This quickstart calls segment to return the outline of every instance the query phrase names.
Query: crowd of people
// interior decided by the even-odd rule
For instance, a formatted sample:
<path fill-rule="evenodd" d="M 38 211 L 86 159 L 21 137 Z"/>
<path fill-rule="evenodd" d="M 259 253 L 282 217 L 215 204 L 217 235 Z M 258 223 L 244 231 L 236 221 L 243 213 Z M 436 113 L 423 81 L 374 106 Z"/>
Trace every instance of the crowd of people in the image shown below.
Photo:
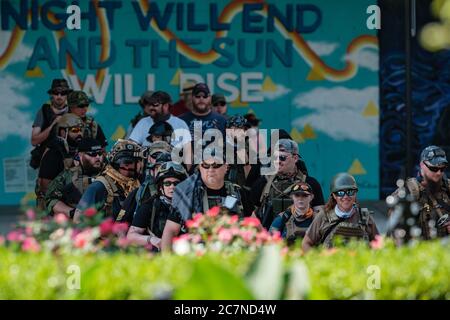
<path fill-rule="evenodd" d="M 330 248 L 336 239 L 371 241 L 380 233 L 368 209 L 360 207 L 357 198 L 359 188 L 354 177 L 347 173 L 338 173 L 331 182 L 327 202 L 317 180 L 308 174 L 307 166 L 300 154 L 298 145 L 282 128 L 270 146 L 257 135 L 250 136 L 249 131 L 258 133 L 259 120 L 254 114 L 240 115 L 228 115 L 226 96 L 220 93 L 212 94 L 206 83 L 188 83 L 184 86 L 180 101 L 173 103 L 170 95 L 163 91 L 145 91 L 138 102 L 142 111 L 131 120 L 126 136 L 119 140 L 107 151 L 108 142 L 100 125 L 87 112 L 91 102 L 85 92 L 71 90 L 66 79 L 54 79 L 48 92 L 50 99 L 38 111 L 33 125 L 31 142 L 34 147 L 30 165 L 39 171 L 36 185 L 37 207 L 49 215 L 63 213 L 76 224 L 85 210 L 92 207 L 118 222 L 128 222 L 128 239 L 138 245 L 150 247 L 155 251 L 171 250 L 173 238 L 186 232 L 186 222 L 196 213 L 203 213 L 216 206 L 222 207 L 222 211 L 242 218 L 252 216 L 260 220 L 262 228 L 279 233 L 290 244 L 300 241 L 305 252 L 320 244 Z M 440 147 L 430 146 L 422 151 L 418 176 L 407 180 L 406 188 L 419 205 L 419 225 L 423 239 L 449 235 L 450 192 L 449 181 L 444 173 L 448 164 L 445 152 Z M 262 161 L 262 157 L 250 158 L 251 150 L 270 159 L 270 163 Z M 243 147 L 236 143 L 235 137 L 245 137 Z M 392 196 L 399 197 L 399 189 Z M 272 164 L 275 170 L 267 170 Z"/>

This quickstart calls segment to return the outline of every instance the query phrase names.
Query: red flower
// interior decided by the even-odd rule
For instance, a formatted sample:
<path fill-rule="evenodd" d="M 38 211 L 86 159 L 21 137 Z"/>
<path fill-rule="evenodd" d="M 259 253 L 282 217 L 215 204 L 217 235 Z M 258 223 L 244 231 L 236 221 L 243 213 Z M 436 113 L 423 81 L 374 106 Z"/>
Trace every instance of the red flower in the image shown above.
<path fill-rule="evenodd" d="M 88 217 L 92 217 L 96 215 L 97 214 L 97 210 L 96 209 L 91 207 L 91 208 L 86 209 L 84 213 L 85 216 Z"/>
<path fill-rule="evenodd" d="M 99 226 L 100 232 L 102 236 L 108 235 L 108 234 L 112 233 L 113 229 L 114 221 L 111 219 L 113 218 L 108 218 L 102 222 Z"/>
<path fill-rule="evenodd" d="M 65 214 L 61 213 L 59 213 L 54 216 L 54 220 L 57 224 L 62 225 L 66 224 L 67 220 L 68 222 L 68 218 Z"/>
<path fill-rule="evenodd" d="M 239 219 L 238 215 L 234 215 L 230 217 L 229 222 L 231 224 L 236 224 L 234 223 L 238 222 Z"/>
<path fill-rule="evenodd" d="M 23 251 L 38 252 L 39 252 L 40 248 L 40 246 L 36 239 L 32 237 L 27 237 L 23 242 L 21 247 Z"/>
<path fill-rule="evenodd" d="M 220 207 L 218 206 L 216 206 L 210 209 L 206 212 L 206 215 L 210 217 L 214 217 L 218 216 L 220 211 Z"/>
<path fill-rule="evenodd" d="M 254 232 L 250 230 L 242 230 L 240 234 L 242 238 L 246 243 L 250 243 L 251 242 L 253 238 Z"/>
<path fill-rule="evenodd" d="M 33 211 L 35 210 L 29 209 L 26 211 L 26 215 L 29 220 L 35 220 L 36 216 L 36 213 Z"/>
<path fill-rule="evenodd" d="M 12 231 L 7 234 L 7 240 L 10 242 L 21 242 L 25 239 L 25 235 L 20 231 L 16 230 L 14 231 Z"/>
<path fill-rule="evenodd" d="M 112 232 L 115 234 L 126 234 L 126 233 L 128 230 L 128 223 L 124 222 L 117 222 L 119 223 L 114 223 L 112 227 Z"/>
<path fill-rule="evenodd" d="M 223 229 L 220 230 L 218 234 L 218 239 L 222 242 L 226 244 L 228 244 L 233 238 L 233 234 L 231 230 L 223 228 Z"/>
<path fill-rule="evenodd" d="M 130 244 L 129 240 L 125 237 L 120 237 L 117 241 L 117 245 L 121 248 L 125 248 Z"/>
<path fill-rule="evenodd" d="M 74 240 L 74 246 L 81 249 L 84 248 L 89 241 L 90 235 L 91 237 L 91 229 L 87 229 L 77 234 Z"/>
<path fill-rule="evenodd" d="M 374 249 L 379 249 L 383 248 L 384 244 L 384 241 L 382 236 L 378 235 L 376 235 L 374 241 L 373 239 L 370 243 L 371 248 Z"/>
<path fill-rule="evenodd" d="M 241 223 L 242 226 L 259 227 L 260 225 L 260 220 L 258 218 L 252 217 L 245 217 Z"/>
<path fill-rule="evenodd" d="M 202 221 L 203 215 L 204 214 L 198 213 L 197 213 L 193 215 L 193 219 L 192 220 L 196 222 L 200 222 L 201 219 Z"/>

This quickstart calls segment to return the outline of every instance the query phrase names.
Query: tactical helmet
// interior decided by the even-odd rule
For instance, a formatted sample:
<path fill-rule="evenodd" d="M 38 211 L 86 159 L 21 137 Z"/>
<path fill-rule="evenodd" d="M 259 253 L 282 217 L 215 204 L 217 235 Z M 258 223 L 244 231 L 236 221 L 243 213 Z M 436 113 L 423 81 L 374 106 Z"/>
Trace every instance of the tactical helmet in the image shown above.
<path fill-rule="evenodd" d="M 234 115 L 229 118 L 226 123 L 226 128 L 238 128 L 242 129 L 247 128 L 249 127 L 246 119 L 241 115 Z"/>
<path fill-rule="evenodd" d="M 160 183 L 166 178 L 173 177 L 179 179 L 180 181 L 185 180 L 188 176 L 188 175 L 185 169 L 181 164 L 171 161 L 162 164 L 159 168 L 156 175 L 156 183 Z"/>
<path fill-rule="evenodd" d="M 78 116 L 72 113 L 65 113 L 64 116 L 63 114 L 57 124 L 57 132 L 61 128 L 84 127 L 84 123 L 82 119 Z"/>
<path fill-rule="evenodd" d="M 147 146 L 147 151 L 148 155 L 152 156 L 153 155 L 156 153 L 161 152 L 171 153 L 173 148 L 171 145 L 164 141 L 158 141 L 151 143 L 151 144 L 148 148 Z"/>
<path fill-rule="evenodd" d="M 153 124 L 148 131 L 149 135 L 147 138 L 147 141 L 152 142 L 151 140 L 152 136 L 160 136 L 164 139 L 162 140 L 168 143 L 170 143 L 173 131 L 174 131 L 172 126 L 168 123 L 164 121 L 160 121 Z"/>
<path fill-rule="evenodd" d="M 140 145 L 135 142 L 131 140 L 119 139 L 114 145 L 111 150 L 108 154 L 107 158 L 110 164 L 114 165 L 118 165 L 121 161 L 126 160 L 135 162 L 139 160 L 144 158 L 144 151 Z"/>
<path fill-rule="evenodd" d="M 330 193 L 334 193 L 341 190 L 347 190 L 351 189 L 358 190 L 358 189 L 355 178 L 351 175 L 347 173 L 337 173 L 332 180 L 330 187 Z"/>

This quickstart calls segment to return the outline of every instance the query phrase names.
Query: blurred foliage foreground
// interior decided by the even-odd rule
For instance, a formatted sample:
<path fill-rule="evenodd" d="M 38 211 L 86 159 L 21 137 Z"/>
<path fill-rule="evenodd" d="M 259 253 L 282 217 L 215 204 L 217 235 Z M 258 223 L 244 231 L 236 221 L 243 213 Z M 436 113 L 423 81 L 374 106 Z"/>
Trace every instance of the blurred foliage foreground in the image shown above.
<path fill-rule="evenodd" d="M 256 251 L 239 250 L 232 253 L 208 252 L 200 256 L 192 253 L 186 255 L 121 252 L 56 253 L 51 251 L 23 252 L 0 246 L 0 299 L 450 299 L 450 264 L 449 241 L 442 241 L 420 242 L 398 248 L 388 241 L 378 248 L 372 248 L 356 243 L 344 248 L 315 250 L 303 256 L 298 248 L 287 250 L 278 245 L 267 245 Z"/>

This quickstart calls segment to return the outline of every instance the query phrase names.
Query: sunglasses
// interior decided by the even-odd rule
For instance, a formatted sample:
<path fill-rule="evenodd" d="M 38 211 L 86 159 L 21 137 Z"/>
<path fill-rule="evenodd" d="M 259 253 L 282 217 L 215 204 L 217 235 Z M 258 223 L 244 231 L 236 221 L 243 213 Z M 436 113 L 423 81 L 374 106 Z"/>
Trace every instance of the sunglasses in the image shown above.
<path fill-rule="evenodd" d="M 58 95 L 65 96 L 69 93 L 66 91 L 52 91 L 51 94 L 54 95 Z"/>
<path fill-rule="evenodd" d="M 222 107 L 226 105 L 226 103 L 224 102 L 219 102 L 213 105 L 216 107 L 221 106 Z"/>
<path fill-rule="evenodd" d="M 430 171 L 435 172 L 442 171 L 440 172 L 445 172 L 445 171 L 447 168 L 447 166 L 440 167 L 432 166 L 428 165 L 425 161 L 424 163 L 425 165 Z"/>
<path fill-rule="evenodd" d="M 278 159 L 283 162 L 287 160 L 288 156 L 284 155 L 280 155 L 279 154 Z"/>
<path fill-rule="evenodd" d="M 212 167 L 213 169 L 217 169 L 223 166 L 223 164 L 219 164 L 215 163 L 211 164 L 202 163 L 201 166 L 202 168 L 206 169 L 206 170 L 211 168 Z"/>
<path fill-rule="evenodd" d="M 163 152 L 155 152 L 155 153 L 150 155 L 151 158 L 156 159 L 157 159 L 157 157 Z"/>
<path fill-rule="evenodd" d="M 179 181 L 165 181 L 164 183 L 163 181 L 163 186 L 166 187 L 170 187 L 171 185 L 175 186 L 179 184 Z"/>
<path fill-rule="evenodd" d="M 101 151 L 89 151 L 91 152 L 86 152 L 86 153 L 88 156 L 93 157 L 102 156 L 103 154 L 103 152 Z"/>
<path fill-rule="evenodd" d="M 195 95 L 196 100 L 197 99 L 202 99 L 200 98 L 205 99 L 206 99 L 210 96 L 208 95 Z"/>
<path fill-rule="evenodd" d="M 354 196 L 357 192 L 357 190 L 353 189 L 349 190 L 342 190 L 335 192 L 335 195 L 341 198 L 342 198 L 346 195 L 350 197 Z"/>
<path fill-rule="evenodd" d="M 305 198 L 310 196 L 312 194 L 301 192 L 296 193 L 292 194 L 296 197 Z"/>
<path fill-rule="evenodd" d="M 79 133 L 83 132 L 82 131 L 82 128 L 78 127 L 71 127 L 70 129 L 69 127 L 69 131 L 72 133 L 76 133 L 74 134 Z"/>

